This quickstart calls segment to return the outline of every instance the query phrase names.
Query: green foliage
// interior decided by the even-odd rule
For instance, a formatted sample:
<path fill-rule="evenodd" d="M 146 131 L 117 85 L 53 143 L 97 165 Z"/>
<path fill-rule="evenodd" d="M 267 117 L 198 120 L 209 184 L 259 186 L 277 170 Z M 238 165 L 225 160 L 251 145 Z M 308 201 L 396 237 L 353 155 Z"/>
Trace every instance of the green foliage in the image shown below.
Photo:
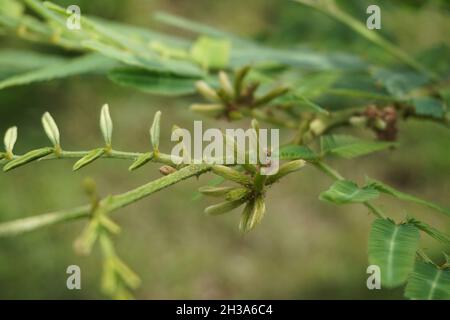
<path fill-rule="evenodd" d="M 228 65 L 229 61 L 230 43 L 226 40 L 218 40 L 207 37 L 200 37 L 193 45 L 191 49 L 191 55 L 194 61 L 201 65 L 205 69 L 211 68 L 215 69 L 224 68 Z"/>
<path fill-rule="evenodd" d="M 3 167 L 3 171 L 5 172 L 19 167 L 27 164 L 34 161 L 42 158 L 54 152 L 54 148 L 44 147 L 46 148 L 42 148 L 31 151 L 22 156 L 19 157 L 9 162 Z"/>
<path fill-rule="evenodd" d="M 7 78 L 0 81 L 0 90 L 10 87 L 15 86 L 28 84 L 36 82 L 46 81 L 87 73 L 101 73 L 115 65 L 114 62 L 100 55 L 94 54 L 90 54 L 75 58 L 68 61 L 56 62 L 40 68 L 33 69 L 24 73 L 20 73 Z M 24 58 L 24 62 L 27 66 L 29 63 Z"/>
<path fill-rule="evenodd" d="M 320 194 L 320 200 L 326 201 L 337 204 L 357 203 L 361 203 L 378 198 L 379 192 L 375 188 L 368 186 L 360 188 L 355 183 L 351 181 L 339 180 L 334 183 L 328 190 Z"/>
<path fill-rule="evenodd" d="M 379 181 L 372 179 L 368 179 L 368 185 L 374 188 L 380 192 L 393 196 L 401 200 L 416 203 L 438 211 L 445 214 L 450 216 L 450 209 L 445 208 L 439 205 L 433 203 L 408 194 L 397 190 L 396 189 L 385 184 Z"/>
<path fill-rule="evenodd" d="M 405 296 L 411 299 L 428 300 L 432 300 L 436 299 L 441 300 L 450 300 L 450 270 L 441 269 L 432 264 L 424 262 L 416 262 L 413 273 L 411 275 L 405 290 Z"/>
<path fill-rule="evenodd" d="M 324 154 L 332 154 L 348 159 L 350 159 L 365 155 L 382 150 L 384 150 L 395 146 L 395 143 L 383 142 L 365 141 L 361 139 L 346 135 L 328 135 L 321 137 L 321 152 Z"/>
<path fill-rule="evenodd" d="M 314 160 L 319 158 L 320 157 L 311 150 L 311 149 L 306 146 L 292 145 L 288 145 L 281 148 L 280 149 L 280 156 L 279 154 L 280 159 L 285 160 L 294 160 L 299 159 L 310 160 Z"/>
<path fill-rule="evenodd" d="M 435 98 L 427 97 L 420 97 L 412 100 L 412 104 L 414 107 L 415 113 L 422 116 L 427 116 L 439 119 L 443 118 L 446 112 L 447 108 L 443 102 Z"/>
<path fill-rule="evenodd" d="M 195 91 L 195 83 L 199 78 L 194 78 L 154 71 L 149 71 L 140 69 L 124 68 L 112 70 L 108 75 L 109 79 L 116 83 L 133 88 L 148 93 L 158 95 L 177 96 L 189 94 L 193 94 Z"/>
<path fill-rule="evenodd" d="M 73 167 L 73 170 L 76 171 L 93 162 L 102 156 L 107 152 L 104 148 L 98 148 L 93 150 L 76 162 Z"/>
<path fill-rule="evenodd" d="M 240 232 L 247 233 L 261 223 L 266 212 L 266 195 L 275 183 L 309 165 L 316 168 L 334 180 L 330 188 L 320 194 L 320 199 L 339 205 L 353 203 L 361 204 L 377 217 L 372 226 L 369 241 L 369 262 L 381 267 L 382 287 L 396 287 L 408 281 L 405 296 L 414 299 L 449 299 L 450 281 L 447 266 L 437 267 L 429 259 L 425 262 L 415 262 L 416 253 L 422 256 L 419 247 L 420 230 L 447 246 L 450 242 L 449 234 L 411 216 L 405 223 L 397 224 L 372 202 L 382 193 L 431 208 L 450 216 L 450 209 L 402 192 L 376 180 L 368 180 L 365 186 L 359 186 L 325 163 L 329 155 L 350 159 L 401 146 L 395 142 L 401 121 L 409 118 L 426 119 L 449 128 L 449 89 L 446 74 L 447 59 L 432 66 L 434 59 L 417 59 L 382 37 L 380 33 L 372 32 L 333 1 L 295 0 L 300 3 L 314 8 L 337 20 L 380 48 L 390 59 L 373 62 L 348 53 L 316 51 L 306 47 L 274 48 L 193 21 L 163 13 L 156 14 L 156 21 L 194 33 L 196 41 L 159 32 L 86 16 L 81 17 L 82 29 L 77 32 L 69 31 L 64 24 L 68 15 L 64 8 L 50 2 L 3 0 L 0 4 L 0 30 L 23 39 L 41 43 L 45 46 L 71 50 L 72 57 L 11 49 L 0 51 L 0 89 L 86 74 L 105 74 L 112 82 L 147 93 L 175 97 L 189 95 L 207 100 L 192 103 L 191 110 L 207 116 L 229 120 L 248 120 L 254 129 L 269 125 L 283 130 L 282 137 L 287 139 L 278 152 L 265 151 L 282 161 L 277 174 L 263 176 L 259 170 L 264 167 L 261 163 L 237 165 L 175 164 L 170 155 L 160 150 L 161 111 L 156 113 L 150 129 L 151 148 L 141 153 L 115 150 L 112 146 L 113 124 L 107 103 L 101 109 L 100 126 L 105 145 L 82 151 L 67 151 L 60 146 L 60 130 L 48 112 L 42 118 L 43 129 L 53 146 L 32 150 L 22 155 L 14 154 L 13 149 L 17 139 L 17 127 L 7 129 L 4 139 L 5 151 L 0 153 L 0 162 L 5 172 L 38 160 L 61 159 L 77 159 L 72 169 L 77 170 L 103 158 L 128 160 L 130 172 L 154 162 L 163 165 L 159 170 L 164 176 L 127 192 L 100 199 L 94 188 L 84 185 L 91 203 L 84 206 L 17 220 L 0 224 L 0 237 L 16 235 L 54 224 L 84 218 L 90 219 L 75 244 L 76 252 L 88 254 L 99 241 L 103 257 L 102 290 L 109 296 L 120 299 L 132 297 L 131 290 L 137 289 L 140 279 L 118 256 L 113 245 L 112 236 L 120 232 L 120 227 L 108 217 L 110 213 L 184 180 L 208 173 L 216 176 L 208 185 L 199 189 L 200 194 L 223 200 L 205 209 L 206 214 L 219 215 L 243 206 L 239 224 Z M 363 139 L 335 130 L 355 127 L 354 135 L 365 129 L 373 131 L 378 139 Z M 224 182 L 234 184 L 230 186 L 217 186 Z M 226 143 L 236 145 L 233 140 Z"/>
<path fill-rule="evenodd" d="M 382 286 L 389 287 L 395 287 L 404 283 L 413 269 L 415 257 L 419 239 L 419 231 L 413 224 L 403 224 L 397 225 L 390 220 L 382 219 L 378 219 L 373 222 L 369 239 L 369 260 L 370 264 L 379 266 L 381 273 L 381 280 Z"/>

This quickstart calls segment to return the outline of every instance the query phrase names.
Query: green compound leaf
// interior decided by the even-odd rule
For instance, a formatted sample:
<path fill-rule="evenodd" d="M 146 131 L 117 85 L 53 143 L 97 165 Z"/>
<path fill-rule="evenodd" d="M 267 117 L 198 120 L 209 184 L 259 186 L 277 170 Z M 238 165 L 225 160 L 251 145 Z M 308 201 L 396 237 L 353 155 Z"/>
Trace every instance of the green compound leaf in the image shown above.
<path fill-rule="evenodd" d="M 311 149 L 306 146 L 292 145 L 286 145 L 288 146 L 283 146 L 280 150 L 279 154 L 279 158 L 282 160 L 294 160 L 298 159 L 309 160 L 315 160 L 319 158 L 319 155 L 315 154 Z"/>
<path fill-rule="evenodd" d="M 187 95 L 195 93 L 195 82 L 201 78 L 195 77 L 185 77 L 165 72 L 159 72 L 133 68 L 122 68 L 120 69 L 115 69 L 108 74 L 108 78 L 115 83 L 125 86 L 137 89 L 144 92 L 157 95 L 170 96 L 176 96 Z"/>
<path fill-rule="evenodd" d="M 15 75 L 0 81 L 0 89 L 4 89 L 9 87 L 45 81 L 62 78 L 85 73 L 96 72 L 103 72 L 113 67 L 116 63 L 105 57 L 97 54 L 88 54 L 86 55 L 72 59 L 67 62 L 56 63 L 42 68 Z"/>
<path fill-rule="evenodd" d="M 334 183 L 327 191 L 320 193 L 319 200 L 331 202 L 336 204 L 359 203 L 365 202 L 376 198 L 379 196 L 379 192 L 375 188 L 368 186 L 361 188 L 358 187 L 358 185 L 351 181 L 343 180 L 339 180 Z"/>
<path fill-rule="evenodd" d="M 399 98 L 404 98 L 409 93 L 413 90 L 424 85 L 428 83 L 429 81 L 428 77 L 413 71 L 392 71 L 385 69 L 380 69 L 375 72 L 373 76 L 378 82 L 382 84 L 389 93 L 393 96 Z"/>
<path fill-rule="evenodd" d="M 201 36 L 193 45 L 191 49 L 191 53 L 192 59 L 204 68 L 207 69 L 211 68 L 215 69 L 224 68 L 228 65 L 230 57 L 231 44 L 229 40 L 217 39 L 212 38 L 204 36 Z"/>
<path fill-rule="evenodd" d="M 390 220 L 382 219 L 378 219 L 373 222 L 370 234 L 368 247 L 370 264 L 379 266 L 381 271 L 381 283 L 382 287 L 395 287 L 404 283 L 407 279 L 413 269 L 417 249 L 420 236 L 419 231 L 413 224 L 405 224 L 397 225 Z"/>
<path fill-rule="evenodd" d="M 0 68 L 2 71 L 15 72 L 22 72 L 31 70 L 50 66 L 56 64 L 60 64 L 65 63 L 66 59 L 56 55 L 45 54 L 36 52 L 21 50 L 5 49 L 0 51 Z"/>
<path fill-rule="evenodd" d="M 448 245 L 450 245 L 450 236 L 442 232 L 437 229 L 432 227 L 427 224 L 420 221 L 416 219 L 413 218 L 408 220 L 408 223 L 413 224 L 420 230 L 426 233 L 437 240 L 442 242 Z"/>
<path fill-rule="evenodd" d="M 21 166 L 44 157 L 54 152 L 54 148 L 45 147 L 47 148 L 43 148 L 31 151 L 20 157 L 7 163 L 3 168 L 3 171 L 6 172 Z"/>
<path fill-rule="evenodd" d="M 106 153 L 104 152 L 106 152 L 104 148 L 97 148 L 99 149 L 95 149 L 90 152 L 85 156 L 76 162 L 73 168 L 74 171 L 78 170 L 87 165 L 91 163 Z"/>
<path fill-rule="evenodd" d="M 450 270 L 445 270 L 439 269 L 432 264 L 419 261 L 415 263 L 414 271 L 410 277 L 405 290 L 405 296 L 411 299 L 430 300 L 434 299 L 445 300 L 450 300 Z"/>
<path fill-rule="evenodd" d="M 441 206 L 425 200 L 419 198 L 405 193 L 397 190 L 396 189 L 381 182 L 373 179 L 368 179 L 368 185 L 383 193 L 388 194 L 397 198 L 401 200 L 408 201 L 419 204 L 438 211 L 447 215 L 450 216 L 450 209 Z"/>
<path fill-rule="evenodd" d="M 395 143 L 388 142 L 366 141 L 352 136 L 346 135 L 330 135 L 326 136 L 321 136 L 321 147 L 322 153 L 327 154 L 333 154 L 347 159 L 351 159 L 357 157 L 369 154 L 375 152 L 387 149 L 396 145 Z"/>
<path fill-rule="evenodd" d="M 435 98 L 429 97 L 420 97 L 411 100 L 413 106 L 417 115 L 430 117 L 440 119 L 444 117 L 446 110 L 445 103 Z"/>

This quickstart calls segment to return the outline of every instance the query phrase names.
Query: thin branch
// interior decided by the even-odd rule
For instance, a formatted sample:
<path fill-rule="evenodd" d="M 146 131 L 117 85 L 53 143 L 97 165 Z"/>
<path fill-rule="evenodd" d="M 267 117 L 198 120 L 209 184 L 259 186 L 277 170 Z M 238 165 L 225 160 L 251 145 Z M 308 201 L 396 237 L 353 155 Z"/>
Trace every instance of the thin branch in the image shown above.
<path fill-rule="evenodd" d="M 212 166 L 201 163 L 200 165 L 190 165 L 177 171 L 174 173 L 160 178 L 130 191 L 117 195 L 103 199 L 99 204 L 105 206 L 106 211 L 111 212 L 135 202 L 151 194 L 166 188 L 172 185 L 191 177 L 200 175 L 209 171 Z M 89 217 L 92 208 L 88 205 L 71 209 L 58 211 L 27 218 L 20 219 L 13 221 L 0 224 L 0 237 L 12 236 L 29 232 L 48 226 L 54 225 L 59 223 Z"/>

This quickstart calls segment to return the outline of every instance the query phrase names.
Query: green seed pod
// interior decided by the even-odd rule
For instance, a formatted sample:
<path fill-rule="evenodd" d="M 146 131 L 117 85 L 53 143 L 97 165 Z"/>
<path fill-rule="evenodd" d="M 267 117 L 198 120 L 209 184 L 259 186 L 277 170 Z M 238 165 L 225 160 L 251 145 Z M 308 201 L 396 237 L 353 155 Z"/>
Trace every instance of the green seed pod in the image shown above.
<path fill-rule="evenodd" d="M 265 213 L 265 204 L 264 199 L 261 195 L 254 200 L 251 205 L 245 208 L 241 218 L 241 222 L 239 227 L 241 231 L 245 233 L 251 230 L 258 224 L 261 222 Z"/>
<path fill-rule="evenodd" d="M 263 197 L 261 196 L 260 196 L 256 198 L 255 203 L 254 209 L 252 213 L 251 217 L 249 221 L 249 230 L 252 230 L 255 226 L 261 222 L 264 216 L 266 208 L 265 207 L 265 202 Z"/>
<path fill-rule="evenodd" d="M 241 112 L 237 111 L 230 111 L 228 114 L 229 119 L 232 120 L 239 120 L 243 118 L 244 118 L 244 116 Z"/>
<path fill-rule="evenodd" d="M 210 206 L 205 209 L 205 213 L 209 215 L 219 215 L 230 211 L 242 205 L 245 201 L 244 199 L 240 199 L 240 200 L 231 201 L 227 201 L 223 202 Z"/>
<path fill-rule="evenodd" d="M 141 155 L 137 158 L 129 168 L 128 170 L 131 171 L 133 171 L 141 167 L 147 163 L 148 162 L 152 160 L 154 155 L 153 152 L 149 152 Z"/>
<path fill-rule="evenodd" d="M 284 165 L 281 165 L 277 173 L 273 175 L 268 176 L 266 181 L 266 185 L 269 185 L 277 181 L 283 177 L 293 172 L 297 171 L 301 169 L 305 166 L 306 162 L 303 160 L 295 160 L 282 164 Z"/>
<path fill-rule="evenodd" d="M 244 80 L 246 76 L 250 70 L 250 66 L 245 66 L 237 71 L 235 77 L 234 86 L 235 96 L 237 97 L 241 96 L 242 92 L 242 88 Z"/>
<path fill-rule="evenodd" d="M 239 230 L 244 233 L 248 231 L 248 224 L 252 214 L 254 207 L 255 203 L 253 200 L 248 202 L 247 203 L 242 213 L 239 225 Z"/>
<path fill-rule="evenodd" d="M 209 196 L 218 197 L 226 195 L 226 194 L 232 190 L 237 189 L 234 187 L 221 187 L 203 186 L 205 187 L 200 187 L 198 191 L 204 195 Z"/>
<path fill-rule="evenodd" d="M 285 94 L 289 91 L 289 88 L 285 87 L 279 87 L 272 90 L 263 96 L 255 100 L 255 101 L 253 104 L 254 107 L 263 105 L 275 99 L 276 98 Z"/>
<path fill-rule="evenodd" d="M 87 165 L 91 163 L 99 158 L 106 153 L 105 149 L 103 148 L 97 148 L 99 149 L 95 149 L 90 152 L 85 156 L 79 160 L 74 164 L 73 169 L 74 171 L 78 170 Z"/>
<path fill-rule="evenodd" d="M 14 127 L 9 128 L 6 132 L 4 138 L 4 144 L 6 153 L 12 155 L 14 146 L 17 140 L 17 127 L 14 126 Z"/>
<path fill-rule="evenodd" d="M 112 140 L 112 136 L 113 126 L 109 110 L 109 108 L 108 104 L 104 104 L 101 110 L 100 122 L 100 126 L 104 139 L 105 143 L 107 146 L 111 146 Z"/>
<path fill-rule="evenodd" d="M 212 171 L 216 174 L 223 177 L 224 178 L 246 186 L 252 185 L 252 180 L 247 176 L 238 171 L 228 167 L 221 165 L 216 165 L 212 167 Z"/>
<path fill-rule="evenodd" d="M 54 120 L 50 114 L 50 113 L 46 112 L 42 117 L 42 119 L 41 119 L 44 130 L 46 133 L 49 139 L 56 148 L 60 145 L 60 137 L 59 130 Z"/>
<path fill-rule="evenodd" d="M 245 198 L 249 195 L 251 191 L 247 188 L 233 188 L 233 189 L 226 193 L 226 195 L 225 199 L 228 201 L 232 201 L 239 200 Z"/>
<path fill-rule="evenodd" d="M 203 114 L 207 116 L 216 116 L 221 114 L 224 112 L 225 108 L 222 104 L 193 104 L 190 106 L 190 110 L 196 112 Z"/>
<path fill-rule="evenodd" d="M 11 161 L 8 163 L 3 167 L 3 171 L 8 171 L 24 165 L 33 161 L 37 160 L 46 156 L 54 152 L 54 148 L 45 147 L 47 148 L 43 148 L 31 151 L 20 157 Z"/>
<path fill-rule="evenodd" d="M 232 85 L 228 76 L 225 72 L 221 71 L 219 73 L 219 80 L 221 87 L 225 92 L 228 96 L 233 97 L 234 94 Z"/>
<path fill-rule="evenodd" d="M 205 81 L 201 80 L 195 83 L 197 90 L 203 97 L 211 101 L 219 101 L 220 99 L 215 90 L 212 89 Z"/>
<path fill-rule="evenodd" d="M 160 130 L 160 125 L 161 111 L 157 111 L 155 114 L 154 118 L 153 123 L 150 129 L 150 133 L 152 146 L 155 151 L 157 151 L 159 150 Z"/>

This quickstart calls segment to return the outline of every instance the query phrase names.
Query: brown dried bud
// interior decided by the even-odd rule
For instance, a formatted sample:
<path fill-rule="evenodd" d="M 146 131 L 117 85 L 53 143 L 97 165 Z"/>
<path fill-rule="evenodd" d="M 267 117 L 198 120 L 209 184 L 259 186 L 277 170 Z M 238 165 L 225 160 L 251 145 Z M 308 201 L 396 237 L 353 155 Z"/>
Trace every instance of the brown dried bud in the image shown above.
<path fill-rule="evenodd" d="M 159 168 L 160 173 L 166 176 L 173 173 L 177 171 L 176 169 L 170 166 L 166 165 L 163 166 Z"/>

